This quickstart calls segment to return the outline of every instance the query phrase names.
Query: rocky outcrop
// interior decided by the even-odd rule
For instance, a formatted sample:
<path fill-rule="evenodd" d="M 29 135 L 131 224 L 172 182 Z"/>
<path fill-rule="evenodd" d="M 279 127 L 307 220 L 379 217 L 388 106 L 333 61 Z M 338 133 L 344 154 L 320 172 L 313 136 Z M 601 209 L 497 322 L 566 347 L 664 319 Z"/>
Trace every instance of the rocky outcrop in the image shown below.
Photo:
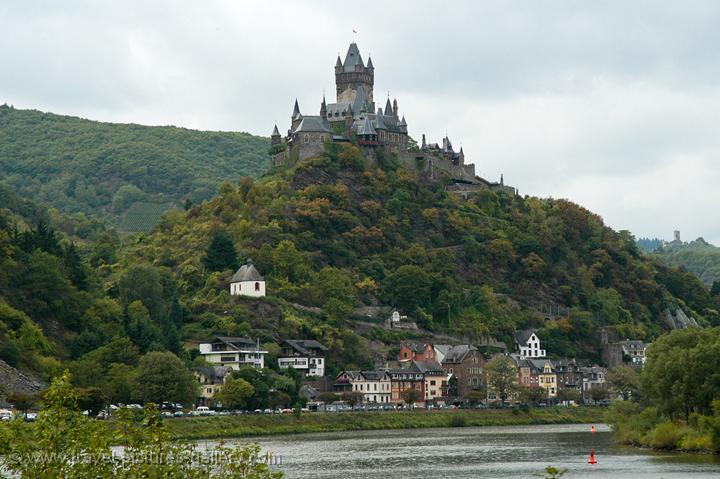
<path fill-rule="evenodd" d="M 663 321 L 672 329 L 682 329 L 690 327 L 699 327 L 697 321 L 693 318 L 687 316 L 681 308 L 676 308 L 675 314 L 672 313 L 668 307 L 665 311 Z"/>
<path fill-rule="evenodd" d="M 32 394 L 40 391 L 46 388 L 47 384 L 35 377 L 21 372 L 0 359 L 0 405 L 3 405 L 5 396 L 13 393 Z"/>

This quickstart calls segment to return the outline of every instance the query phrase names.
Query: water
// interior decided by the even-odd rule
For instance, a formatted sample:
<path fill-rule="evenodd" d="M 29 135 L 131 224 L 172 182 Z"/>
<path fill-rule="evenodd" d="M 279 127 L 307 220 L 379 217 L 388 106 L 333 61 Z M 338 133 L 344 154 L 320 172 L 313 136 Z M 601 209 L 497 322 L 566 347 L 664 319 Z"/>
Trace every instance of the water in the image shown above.
<path fill-rule="evenodd" d="M 532 478 L 548 465 L 570 469 L 563 479 L 584 478 L 623 479 L 662 479 L 720 478 L 720 458 L 714 456 L 656 452 L 647 450 L 613 445 L 611 430 L 606 426 L 598 426 L 598 432 L 591 434 L 589 425 L 552 425 L 544 426 L 457 428 L 323 433 L 265 437 L 257 439 L 263 448 L 281 457 L 282 463 L 278 468 L 286 473 L 286 479 L 322 478 L 353 479 L 393 479 L 426 478 L 449 479 L 503 478 Z M 586 461 L 594 448 L 598 464 L 591 466 Z"/>

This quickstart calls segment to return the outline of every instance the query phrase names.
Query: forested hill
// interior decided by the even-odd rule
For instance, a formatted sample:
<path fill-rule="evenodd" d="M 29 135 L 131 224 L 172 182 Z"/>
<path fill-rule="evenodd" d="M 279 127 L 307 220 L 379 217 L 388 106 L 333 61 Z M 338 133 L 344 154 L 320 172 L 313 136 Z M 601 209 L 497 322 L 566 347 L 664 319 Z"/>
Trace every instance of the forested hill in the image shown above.
<path fill-rule="evenodd" d="M 22 196 L 67 213 L 82 213 L 96 216 L 110 226 L 117 226 L 122 231 L 148 230 L 154 225 L 162 213 L 172 206 L 183 206 L 186 200 L 198 203 L 213 196 L 223 181 L 233 181 L 242 176 L 260 176 L 269 166 L 268 139 L 244 133 L 196 131 L 175 127 L 153 127 L 130 124 L 110 124 L 30 110 L 18 110 L 3 104 L 0 109 L 0 182 L 9 185 Z"/>
<path fill-rule="evenodd" d="M 487 191 L 466 201 L 446 193 L 443 183 L 427 182 L 413 172 L 399 167 L 391 155 L 380 157 L 379 166 L 367 167 L 357 147 L 330 145 L 324 155 L 255 181 L 244 179 L 237 186 L 225 185 L 217 198 L 192 210 L 170 214 L 158 229 L 132 246 L 127 259 L 161 267 L 172 274 L 194 314 L 204 314 L 208 324 L 222 325 L 231 333 L 244 331 L 263 322 L 227 294 L 228 281 L 238 263 L 249 257 L 267 278 L 269 294 L 276 299 L 324 309 L 325 329 L 316 330 L 316 335 L 331 335 L 330 328 L 352 328 L 353 310 L 362 304 L 395 306 L 426 329 L 477 338 L 489 334 L 508 342 L 516 328 L 539 327 L 552 355 L 597 354 L 597 330 L 603 325 L 615 330 L 619 337 L 652 339 L 666 327 L 660 318 L 669 309 L 681 308 L 703 324 L 717 323 L 718 297 L 712 298 L 693 275 L 664 267 L 641 254 L 629 232 L 616 232 L 605 226 L 601 218 L 569 201 L 515 196 Z M 203 256 L 218 257 L 219 244 L 232 244 L 239 253 L 238 261 L 203 263 Z M 569 314 L 549 318 L 539 311 L 552 305 Z M 222 316 L 230 304 L 238 306 L 232 323 Z"/>
<path fill-rule="evenodd" d="M 672 267 L 682 267 L 688 271 L 697 275 L 708 288 L 712 287 L 715 282 L 720 282 L 720 250 L 719 248 L 707 242 L 702 237 L 689 243 L 671 242 L 653 251 L 652 255 L 665 265 Z M 720 283 L 716 287 L 720 293 Z"/>
<path fill-rule="evenodd" d="M 189 209 L 169 211 L 152 233 L 139 235 L 124 244 L 98 228 L 91 236 L 53 230 L 43 209 L 0 188 L 4 202 L 0 207 L 0 359 L 47 380 L 68 366 L 78 387 L 101 389 L 116 401 L 127 402 L 132 397 L 130 384 L 141 354 L 165 349 L 190 362 L 198 343 L 219 334 L 259 338 L 274 363 L 280 338 L 316 338 L 329 347 L 327 371 L 331 375 L 343 368 L 372 367 L 376 360 L 395 356 L 400 340 L 423 340 L 427 333 L 387 330 L 381 324 L 394 306 L 425 330 L 477 343 L 489 334 L 511 345 L 515 329 L 536 327 L 552 357 L 566 356 L 599 361 L 599 328 L 606 325 L 621 337 L 653 339 L 667 327 L 661 319 L 666 310 L 681 308 L 703 325 L 719 323 L 720 295 L 712 296 L 692 274 L 670 269 L 639 253 L 630 234 L 609 230 L 597 216 L 568 201 L 523 197 L 487 191 L 466 201 L 448 194 L 440 182 L 430 182 L 398 166 L 392 155 L 380 156 L 379 166 L 367 166 L 356 146 L 329 145 L 326 154 L 254 180 L 247 177 L 221 186 L 217 197 Z M 268 297 L 254 300 L 228 296 L 228 282 L 236 267 L 250 257 L 268 281 Z M 556 316 L 543 313 L 551 305 L 563 314 Z M 85 238 L 83 244 L 72 244 L 73 235 Z"/>

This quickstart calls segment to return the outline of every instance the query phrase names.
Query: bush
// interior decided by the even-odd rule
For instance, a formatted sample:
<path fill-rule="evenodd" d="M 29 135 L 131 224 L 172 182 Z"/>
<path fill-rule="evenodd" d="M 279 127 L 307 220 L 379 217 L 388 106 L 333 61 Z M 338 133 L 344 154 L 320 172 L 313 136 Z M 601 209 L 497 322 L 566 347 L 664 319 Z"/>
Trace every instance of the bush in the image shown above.
<path fill-rule="evenodd" d="M 15 341 L 11 340 L 5 340 L 0 346 L 0 359 L 4 360 L 7 364 L 13 367 L 18 367 L 21 357 L 21 353 Z"/>
<path fill-rule="evenodd" d="M 662 449 L 672 449 L 677 448 L 680 441 L 685 433 L 685 428 L 669 421 L 658 424 L 648 435 L 647 442 L 651 447 Z"/>
<path fill-rule="evenodd" d="M 449 423 L 449 427 L 465 427 L 466 425 L 466 421 L 464 417 L 459 415 L 455 415 L 450 418 Z"/>

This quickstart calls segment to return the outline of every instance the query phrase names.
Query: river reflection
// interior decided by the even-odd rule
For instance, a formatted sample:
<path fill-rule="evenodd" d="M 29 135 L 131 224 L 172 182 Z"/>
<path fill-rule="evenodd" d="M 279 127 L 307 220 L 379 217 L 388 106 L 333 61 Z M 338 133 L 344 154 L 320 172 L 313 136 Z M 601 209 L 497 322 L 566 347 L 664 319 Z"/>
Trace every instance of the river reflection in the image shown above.
<path fill-rule="evenodd" d="M 321 478 L 405 479 L 414 478 L 470 479 L 481 478 L 531 478 L 549 465 L 570 469 L 564 479 L 583 478 L 623 479 L 657 479 L 720 478 L 720 460 L 715 456 L 663 453 L 612 445 L 612 431 L 606 426 L 598 426 L 598 432 L 591 434 L 589 425 L 553 425 L 545 426 L 458 428 L 371 431 L 309 434 L 257 438 L 263 449 L 278 455 L 282 461 L 281 469 L 288 479 Z M 587 463 L 591 449 L 595 451 L 598 463 L 592 466 Z"/>

